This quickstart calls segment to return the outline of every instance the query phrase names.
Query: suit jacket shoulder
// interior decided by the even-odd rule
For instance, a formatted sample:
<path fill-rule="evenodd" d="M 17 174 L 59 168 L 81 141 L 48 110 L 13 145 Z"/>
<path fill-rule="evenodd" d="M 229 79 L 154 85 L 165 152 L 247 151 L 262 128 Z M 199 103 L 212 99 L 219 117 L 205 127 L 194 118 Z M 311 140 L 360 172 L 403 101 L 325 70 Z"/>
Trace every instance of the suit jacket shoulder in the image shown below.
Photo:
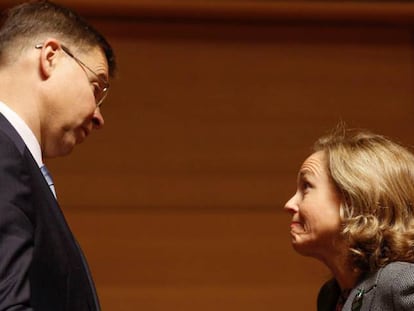
<path fill-rule="evenodd" d="M 99 310 L 99 304 L 94 292 L 94 287 L 80 249 L 75 240 L 60 208 L 48 186 L 35 160 L 21 138 L 7 120 L 0 113 L 0 229 L 1 233 L 0 246 L 0 310 L 21 310 L 64 311 L 68 310 L 85 311 L 92 311 Z"/>
<path fill-rule="evenodd" d="M 414 310 L 414 263 L 400 262 L 393 262 L 380 269 L 376 272 L 368 275 L 352 290 L 343 308 L 343 311 L 352 311 L 354 305 L 361 304 L 359 311 L 395 311 L 393 310 L 403 311 Z M 331 279 L 322 286 L 318 295 L 317 306 L 317 311 L 334 311 L 336 303 L 340 294 L 340 289 L 338 284 L 335 279 Z"/>
<path fill-rule="evenodd" d="M 357 299 L 361 299 L 361 311 L 386 311 L 399 310 L 403 311 L 414 310 L 414 264 L 405 262 L 393 262 L 380 269 L 375 273 L 369 275 L 353 289 L 342 311 L 352 311 L 352 305 Z"/>

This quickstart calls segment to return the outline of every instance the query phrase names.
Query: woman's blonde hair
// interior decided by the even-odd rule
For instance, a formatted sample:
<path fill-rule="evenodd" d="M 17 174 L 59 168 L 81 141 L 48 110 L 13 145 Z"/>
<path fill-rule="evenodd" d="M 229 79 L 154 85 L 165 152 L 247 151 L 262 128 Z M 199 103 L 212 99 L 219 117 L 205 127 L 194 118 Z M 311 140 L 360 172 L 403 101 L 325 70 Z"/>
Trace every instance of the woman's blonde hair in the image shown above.
<path fill-rule="evenodd" d="M 319 139 L 314 146 L 314 151 L 325 151 L 327 158 L 327 165 L 332 179 L 342 198 L 341 209 L 341 216 L 343 224 L 342 233 L 349 243 L 350 258 L 354 266 L 364 272 L 376 271 L 380 267 L 394 261 L 401 261 L 414 262 L 414 155 L 405 148 L 383 136 L 360 130 L 348 130 L 341 124 L 332 133 Z"/>

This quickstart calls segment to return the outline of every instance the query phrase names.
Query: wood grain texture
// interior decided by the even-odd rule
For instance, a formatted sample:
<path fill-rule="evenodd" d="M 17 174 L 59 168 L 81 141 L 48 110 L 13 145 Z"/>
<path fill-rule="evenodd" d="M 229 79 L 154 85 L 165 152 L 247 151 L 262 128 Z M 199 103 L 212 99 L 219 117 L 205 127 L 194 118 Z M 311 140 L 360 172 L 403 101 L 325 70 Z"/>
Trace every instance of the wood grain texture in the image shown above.
<path fill-rule="evenodd" d="M 314 310 L 318 287 L 330 275 L 318 261 L 296 255 L 289 245 L 289 217 L 281 208 L 295 189 L 296 172 L 317 138 L 342 120 L 354 127 L 368 128 L 393 138 L 407 145 L 414 145 L 413 49 L 412 34 L 413 7 L 411 3 L 342 2 L 338 3 L 271 3 L 246 1 L 208 2 L 127 2 L 119 1 L 115 9 L 113 2 L 88 2 L 89 8 L 74 0 L 71 5 L 96 18 L 90 20 L 109 37 L 117 53 L 119 65 L 118 77 L 112 82 L 109 96 L 102 109 L 106 122 L 105 128 L 76 149 L 69 158 L 51 160 L 48 164 L 54 175 L 60 203 L 90 262 L 102 301 L 103 309 L 108 311 L 139 310 Z"/>
<path fill-rule="evenodd" d="M 302 23 L 306 22 L 311 23 L 344 23 L 397 25 L 413 25 L 414 5 L 411 1 L 374 1 L 370 0 L 344 1 L 287 0 L 281 1 L 251 0 L 133 0 L 55 0 L 55 2 L 64 5 L 81 13 L 85 16 L 96 18 L 125 19 L 170 20 L 181 20 L 204 21 L 277 23 L 286 22 Z M 21 2 L 20 0 L 3 0 L 0 4 L 0 10 Z"/>
<path fill-rule="evenodd" d="M 330 275 L 317 261 L 302 258 L 293 253 L 289 244 L 288 222 L 275 211 L 239 211 L 216 209 L 195 210 L 191 209 L 170 209 L 161 211 L 152 210 L 134 210 L 108 211 L 101 213 L 86 211 L 69 212 L 69 217 L 91 261 L 102 303 L 106 310 L 163 310 L 167 308 L 171 310 L 250 310 L 254 308 L 260 310 L 270 310 L 284 306 L 292 310 L 313 310 L 318 287 L 314 285 L 320 283 Z"/>

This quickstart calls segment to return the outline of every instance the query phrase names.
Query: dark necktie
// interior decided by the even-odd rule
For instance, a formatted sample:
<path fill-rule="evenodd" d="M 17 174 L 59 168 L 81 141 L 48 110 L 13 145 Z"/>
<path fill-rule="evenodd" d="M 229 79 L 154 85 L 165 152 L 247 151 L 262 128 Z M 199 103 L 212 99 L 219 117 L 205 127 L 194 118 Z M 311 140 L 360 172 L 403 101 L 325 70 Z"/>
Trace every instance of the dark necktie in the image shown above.
<path fill-rule="evenodd" d="M 53 180 L 50 173 L 46 167 L 45 165 L 44 165 L 40 167 L 42 173 L 50 189 L 56 198 L 56 193 Z"/>

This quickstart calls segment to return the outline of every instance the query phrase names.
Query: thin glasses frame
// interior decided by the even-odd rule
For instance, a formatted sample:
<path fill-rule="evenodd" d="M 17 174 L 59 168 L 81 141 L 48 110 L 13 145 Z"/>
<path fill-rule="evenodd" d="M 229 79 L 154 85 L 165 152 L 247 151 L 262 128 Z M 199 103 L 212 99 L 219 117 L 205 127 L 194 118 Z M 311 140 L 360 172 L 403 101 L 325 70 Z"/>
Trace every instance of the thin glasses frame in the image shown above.
<path fill-rule="evenodd" d="M 81 67 L 86 69 L 98 80 L 99 84 L 100 91 L 97 97 L 94 93 L 96 104 L 96 105 L 99 109 L 101 107 L 103 102 L 107 95 L 110 86 L 108 82 L 100 76 L 93 71 L 92 69 L 79 59 L 75 56 L 73 54 L 67 47 L 61 44 L 61 47 L 64 52 L 78 63 Z M 37 44 L 34 48 L 39 49 L 43 47 L 43 45 L 41 44 Z"/>

